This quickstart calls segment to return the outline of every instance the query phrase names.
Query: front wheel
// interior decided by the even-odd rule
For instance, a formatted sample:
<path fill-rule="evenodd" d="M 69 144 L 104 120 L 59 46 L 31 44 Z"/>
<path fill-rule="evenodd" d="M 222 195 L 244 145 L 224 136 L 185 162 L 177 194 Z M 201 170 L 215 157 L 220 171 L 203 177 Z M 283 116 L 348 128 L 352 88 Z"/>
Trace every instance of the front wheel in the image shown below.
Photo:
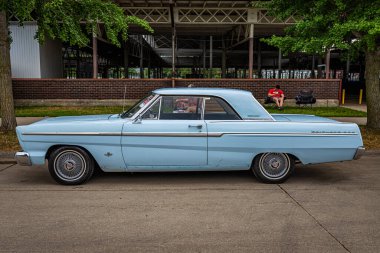
<path fill-rule="evenodd" d="M 281 183 L 287 180 L 294 170 L 294 159 L 285 153 L 265 153 L 257 156 L 254 161 L 251 169 L 254 174 L 257 178 L 263 182 L 268 183 Z"/>
<path fill-rule="evenodd" d="M 61 147 L 52 152 L 49 159 L 48 163 L 49 171 L 51 175 L 55 181 L 61 184 L 70 185 L 76 185 L 81 184 L 90 179 L 93 174 L 94 170 L 94 160 L 87 152 L 80 148 L 76 147 Z"/>

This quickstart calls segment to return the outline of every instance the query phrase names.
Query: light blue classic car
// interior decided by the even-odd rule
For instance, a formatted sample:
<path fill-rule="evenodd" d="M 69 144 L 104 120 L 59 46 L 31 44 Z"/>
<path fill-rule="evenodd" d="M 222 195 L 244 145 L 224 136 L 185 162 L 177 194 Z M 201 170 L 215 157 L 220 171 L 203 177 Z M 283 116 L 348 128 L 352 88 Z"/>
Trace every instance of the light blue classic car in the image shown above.
<path fill-rule="evenodd" d="M 15 155 L 19 165 L 43 165 L 47 159 L 50 174 L 57 182 L 70 185 L 83 183 L 91 178 L 96 166 L 106 172 L 188 171 L 237 170 L 251 170 L 256 177 L 265 183 L 279 183 L 285 181 L 294 170 L 295 163 L 311 164 L 358 159 L 364 151 L 360 130 L 356 124 L 338 122 L 330 119 L 309 115 L 269 114 L 253 96 L 250 92 L 232 89 L 204 88 L 167 88 L 156 90 L 127 111 L 120 114 L 70 117 L 47 118 L 30 125 L 17 127 L 17 135 L 23 150 Z"/>

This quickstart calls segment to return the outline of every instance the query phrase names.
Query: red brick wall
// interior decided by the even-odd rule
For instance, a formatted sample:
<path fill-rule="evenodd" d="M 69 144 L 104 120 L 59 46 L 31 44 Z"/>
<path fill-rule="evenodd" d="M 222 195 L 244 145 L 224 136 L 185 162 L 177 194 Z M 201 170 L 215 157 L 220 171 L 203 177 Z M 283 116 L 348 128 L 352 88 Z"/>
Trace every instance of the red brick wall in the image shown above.
<path fill-rule="evenodd" d="M 122 99 L 126 86 L 126 99 L 139 99 L 148 94 L 152 90 L 164 87 L 172 87 L 172 79 L 13 79 L 13 90 L 15 99 Z M 340 93 L 340 80 L 336 79 L 327 80 L 323 79 L 175 79 L 175 87 L 185 87 L 192 83 L 196 87 L 218 87 L 242 89 L 252 91 L 256 98 L 261 99 L 265 97 L 269 88 L 279 84 L 289 99 L 294 97 L 298 94 L 299 90 L 306 88 L 314 90 L 314 95 L 320 99 L 339 99 Z"/>

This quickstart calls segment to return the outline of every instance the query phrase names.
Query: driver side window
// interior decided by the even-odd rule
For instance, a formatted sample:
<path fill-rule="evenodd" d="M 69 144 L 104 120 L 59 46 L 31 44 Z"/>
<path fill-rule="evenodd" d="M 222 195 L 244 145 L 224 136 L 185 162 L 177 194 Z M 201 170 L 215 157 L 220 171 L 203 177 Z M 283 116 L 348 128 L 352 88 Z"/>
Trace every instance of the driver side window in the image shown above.
<path fill-rule="evenodd" d="M 142 114 L 141 118 L 145 120 L 199 120 L 201 119 L 203 103 L 203 98 L 194 96 L 163 96 L 156 101 L 151 107 Z"/>
<path fill-rule="evenodd" d="M 159 115 L 161 100 L 161 98 L 160 98 L 143 114 L 141 118 L 145 120 L 157 120 L 159 119 Z"/>

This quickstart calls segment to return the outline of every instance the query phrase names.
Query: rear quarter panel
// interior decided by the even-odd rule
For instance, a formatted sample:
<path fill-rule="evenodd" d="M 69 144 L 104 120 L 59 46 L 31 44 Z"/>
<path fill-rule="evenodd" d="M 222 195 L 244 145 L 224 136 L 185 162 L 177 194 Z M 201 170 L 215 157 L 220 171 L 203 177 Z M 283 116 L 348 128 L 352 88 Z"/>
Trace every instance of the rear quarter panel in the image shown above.
<path fill-rule="evenodd" d="M 278 152 L 291 154 L 295 156 L 304 164 L 352 160 L 357 148 L 363 145 L 359 129 L 356 124 L 346 123 L 312 123 L 265 121 L 207 121 L 208 132 L 210 137 L 208 139 L 208 157 L 210 166 L 222 167 L 229 166 L 233 166 L 248 169 L 256 155 L 267 152 Z M 218 133 L 224 134 L 218 137 Z"/>

